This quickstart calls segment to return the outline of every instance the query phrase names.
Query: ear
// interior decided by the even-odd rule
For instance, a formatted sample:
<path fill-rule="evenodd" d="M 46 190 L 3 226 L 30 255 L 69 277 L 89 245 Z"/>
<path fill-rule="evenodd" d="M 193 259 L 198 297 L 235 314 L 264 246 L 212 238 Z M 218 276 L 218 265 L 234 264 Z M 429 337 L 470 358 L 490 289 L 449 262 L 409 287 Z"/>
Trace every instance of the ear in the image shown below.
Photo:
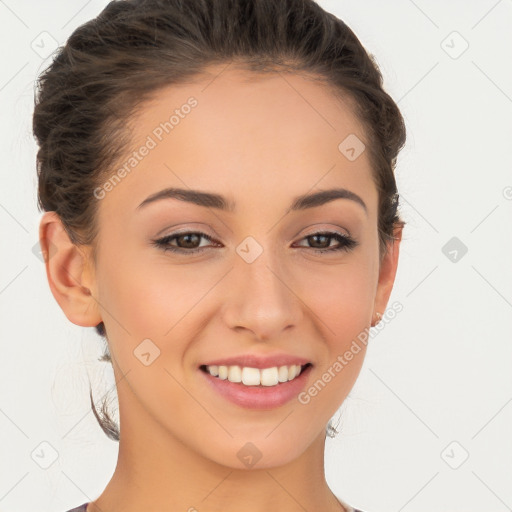
<path fill-rule="evenodd" d="M 99 310 L 99 304 L 91 292 L 91 289 L 95 290 L 94 276 L 90 259 L 90 252 L 87 248 L 74 245 L 70 239 L 57 213 L 52 211 L 44 214 L 40 222 L 39 233 L 39 240 L 44 257 L 47 277 L 52 294 L 68 319 L 73 323 L 80 326 L 88 327 L 97 326 L 102 320 Z"/>
<path fill-rule="evenodd" d="M 387 242 L 387 253 L 384 255 L 380 264 L 379 276 L 375 300 L 374 307 L 373 318 L 375 318 L 377 312 L 383 315 L 388 303 L 393 286 L 396 274 L 399 256 L 399 249 L 402 238 L 403 225 L 399 225 L 395 227 L 393 232 L 394 240 Z M 375 324 L 372 319 L 372 326 Z"/>

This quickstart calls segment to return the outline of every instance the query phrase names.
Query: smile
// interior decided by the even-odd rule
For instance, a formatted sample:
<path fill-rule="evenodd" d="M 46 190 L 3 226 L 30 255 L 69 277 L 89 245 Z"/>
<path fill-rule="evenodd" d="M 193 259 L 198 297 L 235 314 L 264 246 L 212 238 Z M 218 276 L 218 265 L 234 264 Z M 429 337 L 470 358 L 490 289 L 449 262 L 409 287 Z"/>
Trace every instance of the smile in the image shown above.
<path fill-rule="evenodd" d="M 199 374 L 204 378 L 208 388 L 216 395 L 244 409 L 251 409 L 268 410 L 280 407 L 296 399 L 306 386 L 313 367 L 312 363 L 307 363 L 303 365 L 290 365 L 260 368 L 232 365 L 203 365 L 199 367 Z"/>
<path fill-rule="evenodd" d="M 264 368 L 243 367 L 236 365 L 229 366 L 223 365 L 204 365 L 200 368 L 209 374 L 222 380 L 227 380 L 233 383 L 239 383 L 246 386 L 263 386 L 272 387 L 293 380 L 298 377 L 305 368 L 312 365 L 308 363 L 304 365 L 287 365 Z"/>

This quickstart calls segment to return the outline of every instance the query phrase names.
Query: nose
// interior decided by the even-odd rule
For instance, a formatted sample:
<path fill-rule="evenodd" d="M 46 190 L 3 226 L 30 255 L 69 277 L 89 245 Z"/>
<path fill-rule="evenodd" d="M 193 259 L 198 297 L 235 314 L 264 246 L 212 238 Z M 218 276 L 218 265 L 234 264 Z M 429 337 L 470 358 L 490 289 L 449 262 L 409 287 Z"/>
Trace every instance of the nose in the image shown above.
<path fill-rule="evenodd" d="M 302 318 L 304 305 L 294 289 L 294 280 L 290 272 L 285 269 L 283 265 L 269 255 L 270 251 L 265 251 L 250 264 L 242 258 L 238 258 L 233 269 L 230 273 L 230 278 L 225 285 L 225 290 L 229 290 L 225 296 L 223 308 L 225 321 L 229 328 L 239 331 L 248 330 L 257 339 L 263 341 L 282 338 L 284 331 L 298 326 Z"/>

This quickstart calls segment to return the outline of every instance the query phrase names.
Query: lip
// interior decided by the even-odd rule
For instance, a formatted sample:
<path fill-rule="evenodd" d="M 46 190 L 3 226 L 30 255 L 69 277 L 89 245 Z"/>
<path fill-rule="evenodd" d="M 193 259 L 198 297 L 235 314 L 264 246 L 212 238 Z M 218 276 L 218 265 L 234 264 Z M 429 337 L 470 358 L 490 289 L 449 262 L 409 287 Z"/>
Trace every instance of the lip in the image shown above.
<path fill-rule="evenodd" d="M 248 409 L 268 410 L 282 406 L 298 396 L 301 391 L 305 388 L 310 373 L 314 365 L 310 364 L 302 370 L 299 376 L 290 381 L 278 384 L 274 386 L 247 386 L 241 383 L 235 383 L 215 377 L 210 374 L 206 371 L 198 369 L 199 374 L 203 376 L 209 386 L 217 393 L 229 401 L 241 407 Z"/>
<path fill-rule="evenodd" d="M 237 365 L 241 367 L 250 367 L 259 369 L 283 366 L 296 365 L 303 366 L 311 362 L 310 360 L 284 353 L 276 353 L 267 355 L 245 354 L 214 360 L 204 363 L 201 365 L 210 366 L 214 365 L 221 366 L 232 366 Z"/>

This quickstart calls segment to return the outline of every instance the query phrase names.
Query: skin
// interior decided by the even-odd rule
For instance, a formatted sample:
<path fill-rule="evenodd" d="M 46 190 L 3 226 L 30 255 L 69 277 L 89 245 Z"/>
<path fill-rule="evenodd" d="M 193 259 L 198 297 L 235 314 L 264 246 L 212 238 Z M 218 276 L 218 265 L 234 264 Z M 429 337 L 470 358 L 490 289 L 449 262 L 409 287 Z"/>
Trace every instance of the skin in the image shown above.
<path fill-rule="evenodd" d="M 74 247 L 55 212 L 44 213 L 40 226 L 40 240 L 44 251 L 52 244 L 57 248 L 45 264 L 51 291 L 70 322 L 87 328 L 105 322 L 119 397 L 121 434 L 117 467 L 103 494 L 88 507 L 88 512 L 183 511 L 233 512 L 343 510 L 328 486 L 324 474 L 325 428 L 354 385 L 364 359 L 366 346 L 306 405 L 294 400 L 274 409 L 250 410 L 233 404 L 210 389 L 198 367 L 208 360 L 244 353 L 264 354 L 281 351 L 307 358 L 314 364 L 305 389 L 312 385 L 348 349 L 355 338 L 376 321 L 376 312 L 384 313 L 396 277 L 401 229 L 379 266 L 377 222 L 377 193 L 366 151 L 351 163 L 338 149 L 338 144 L 351 133 L 366 141 L 364 131 L 347 102 L 339 102 L 324 85 L 297 74 L 261 76 L 222 65 L 194 83 L 160 90 L 135 118 L 132 151 L 140 147 L 155 128 L 193 95 L 199 103 L 134 169 L 99 202 L 98 258 L 94 264 L 89 247 Z M 173 199 L 161 200 L 136 211 L 136 207 L 148 196 L 170 186 L 221 193 L 236 202 L 237 213 L 224 212 Z M 296 195 L 342 186 L 359 195 L 367 205 L 367 212 L 353 200 L 340 199 L 303 211 L 285 213 Z M 150 241 L 184 228 L 209 234 L 215 241 L 174 239 L 173 246 L 211 248 L 196 255 L 168 253 L 152 245 Z M 352 250 L 318 254 L 313 249 L 338 246 L 337 239 L 310 239 L 321 230 L 338 231 L 355 239 L 359 244 Z M 236 253 L 236 247 L 249 235 L 264 249 L 250 265 Z M 140 342 L 150 338 L 161 353 L 148 367 L 133 355 Z M 260 461 L 248 469 L 236 454 L 250 440 L 262 454 Z"/>

